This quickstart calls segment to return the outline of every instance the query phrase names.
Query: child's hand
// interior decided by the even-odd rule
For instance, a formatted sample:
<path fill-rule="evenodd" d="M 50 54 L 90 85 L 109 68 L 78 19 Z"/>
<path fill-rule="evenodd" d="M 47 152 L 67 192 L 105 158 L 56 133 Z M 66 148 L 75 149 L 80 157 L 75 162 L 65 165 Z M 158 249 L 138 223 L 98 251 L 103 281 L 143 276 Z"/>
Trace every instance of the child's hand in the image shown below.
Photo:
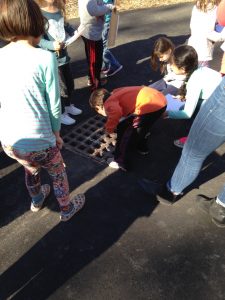
<path fill-rule="evenodd" d="M 117 10 L 117 8 L 114 4 L 113 7 L 112 6 L 111 11 L 116 12 Z"/>
<path fill-rule="evenodd" d="M 168 114 L 166 110 L 163 114 L 162 112 L 161 118 L 164 119 L 168 118 Z"/>
<path fill-rule="evenodd" d="M 57 137 L 56 138 L 56 143 L 57 147 L 61 150 L 63 146 L 64 142 L 62 138 L 59 136 Z"/>
<path fill-rule="evenodd" d="M 55 51 L 59 51 L 63 48 L 65 44 L 61 42 L 56 41 L 54 42 L 53 43 L 54 49 Z"/>
<path fill-rule="evenodd" d="M 181 101 L 181 102 L 185 102 L 187 100 L 185 98 L 180 95 L 176 95 L 178 96 L 173 96 L 174 99 L 177 99 Z"/>

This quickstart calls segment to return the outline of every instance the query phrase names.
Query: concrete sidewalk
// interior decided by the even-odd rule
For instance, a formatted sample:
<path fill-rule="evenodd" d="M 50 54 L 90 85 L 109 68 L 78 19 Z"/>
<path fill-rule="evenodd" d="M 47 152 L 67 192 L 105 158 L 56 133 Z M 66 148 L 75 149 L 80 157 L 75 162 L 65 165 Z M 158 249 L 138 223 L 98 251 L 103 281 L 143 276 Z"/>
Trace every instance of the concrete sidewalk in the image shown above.
<path fill-rule="evenodd" d="M 216 227 L 207 216 L 197 210 L 195 203 L 195 196 L 200 193 L 215 196 L 225 182 L 224 169 L 225 145 L 221 147 L 207 159 L 200 175 L 183 199 L 171 207 L 162 206 L 142 192 L 137 185 L 137 179 L 141 177 L 153 178 L 162 181 L 168 179 L 180 157 L 181 150 L 173 146 L 173 140 L 184 132 L 184 122 L 173 120 L 162 120 L 153 127 L 149 141 L 150 155 L 143 157 L 131 152 L 131 171 L 127 173 L 110 169 L 105 165 L 65 149 L 63 151 L 72 193 L 85 192 L 87 201 L 83 210 L 69 222 L 64 224 L 59 222 L 59 210 L 53 194 L 48 200 L 45 207 L 38 213 L 34 214 L 29 210 L 30 200 L 25 187 L 23 169 L 1 152 L 0 157 L 0 226 L 0 300 L 5 299 L 39 300 L 44 299 L 109 300 L 164 300 L 203 299 L 216 300 L 225 298 L 224 278 L 225 274 L 225 247 L 224 230 Z M 159 75 L 151 72 L 148 61 L 153 43 L 161 34 L 165 34 L 177 44 L 184 43 L 189 34 L 189 23 L 192 4 L 180 5 L 134 11 L 121 14 L 118 44 L 112 51 L 124 66 L 122 71 L 110 79 L 107 88 L 112 89 L 120 86 L 149 84 L 149 80 L 156 80 Z M 82 108 L 84 113 L 77 117 L 77 126 L 61 128 L 64 135 L 95 114 L 88 106 L 89 91 L 86 85 L 86 76 L 87 72 L 82 41 L 78 40 L 70 50 L 76 87 L 76 96 L 75 105 Z M 218 47 L 212 67 L 218 69 L 222 53 Z M 43 172 L 43 180 L 49 182 L 48 176 Z M 78 20 L 73 21 L 78 25 Z"/>

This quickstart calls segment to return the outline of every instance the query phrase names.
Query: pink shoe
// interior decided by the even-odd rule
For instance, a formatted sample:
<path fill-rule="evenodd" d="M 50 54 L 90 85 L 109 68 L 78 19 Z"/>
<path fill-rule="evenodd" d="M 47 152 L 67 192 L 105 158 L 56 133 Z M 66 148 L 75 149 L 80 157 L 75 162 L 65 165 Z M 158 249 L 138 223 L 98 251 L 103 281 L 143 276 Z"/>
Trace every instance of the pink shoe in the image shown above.
<path fill-rule="evenodd" d="M 182 137 L 182 138 L 175 140 L 174 141 L 174 145 L 180 148 L 183 148 L 185 143 L 186 143 L 187 139 L 187 137 Z"/>

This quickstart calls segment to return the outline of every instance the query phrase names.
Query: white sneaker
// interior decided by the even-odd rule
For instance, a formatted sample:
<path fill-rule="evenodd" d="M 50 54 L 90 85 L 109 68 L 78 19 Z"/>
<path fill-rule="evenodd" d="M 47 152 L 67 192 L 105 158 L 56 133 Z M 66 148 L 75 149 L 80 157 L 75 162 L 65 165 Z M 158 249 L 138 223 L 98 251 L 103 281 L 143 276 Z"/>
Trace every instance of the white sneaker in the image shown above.
<path fill-rule="evenodd" d="M 68 113 L 74 115 L 78 115 L 82 113 L 82 110 L 81 110 L 77 108 L 72 104 L 70 106 L 66 106 L 65 109 L 65 111 L 68 115 Z"/>
<path fill-rule="evenodd" d="M 108 166 L 114 169 L 119 169 L 120 168 L 119 164 L 115 161 L 110 161 L 112 162 L 108 163 Z"/>
<path fill-rule="evenodd" d="M 69 116 L 65 111 L 61 116 L 61 123 L 65 125 L 70 125 L 75 124 L 76 120 L 75 120 Z"/>

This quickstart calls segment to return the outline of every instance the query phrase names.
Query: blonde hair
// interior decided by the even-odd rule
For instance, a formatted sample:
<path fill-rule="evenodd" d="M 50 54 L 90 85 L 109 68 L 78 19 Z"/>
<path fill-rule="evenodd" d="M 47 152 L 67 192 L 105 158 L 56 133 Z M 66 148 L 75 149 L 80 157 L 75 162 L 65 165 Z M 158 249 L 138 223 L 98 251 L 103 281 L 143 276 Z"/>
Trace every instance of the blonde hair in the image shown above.
<path fill-rule="evenodd" d="M 63 0 L 55 0 L 54 3 L 55 6 L 60 10 L 64 17 L 65 13 L 65 1 Z M 35 1 L 39 6 L 40 7 L 42 8 L 45 4 L 45 1 L 43 0 L 35 0 Z"/>
<path fill-rule="evenodd" d="M 222 1 L 220 0 L 199 0 L 197 1 L 196 2 L 196 7 L 201 11 L 206 12 L 213 9 L 215 6 L 219 6 L 217 5 Z"/>

